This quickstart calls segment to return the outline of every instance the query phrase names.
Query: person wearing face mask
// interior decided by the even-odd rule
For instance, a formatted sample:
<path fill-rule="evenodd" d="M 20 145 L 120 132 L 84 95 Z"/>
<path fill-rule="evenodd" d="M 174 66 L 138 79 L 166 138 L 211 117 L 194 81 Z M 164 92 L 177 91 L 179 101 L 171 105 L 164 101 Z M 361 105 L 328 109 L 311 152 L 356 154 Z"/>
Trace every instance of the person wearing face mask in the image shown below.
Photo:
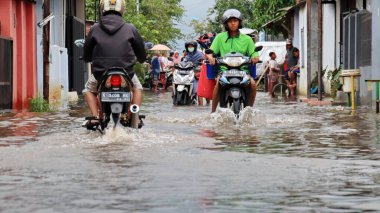
<path fill-rule="evenodd" d="M 193 63 L 196 67 L 197 66 L 201 63 L 198 63 L 203 60 L 205 57 L 205 56 L 202 52 L 197 49 L 198 45 L 196 41 L 190 41 L 185 43 L 185 48 L 187 52 L 187 54 L 185 58 L 185 61 L 189 61 Z"/>
<path fill-rule="evenodd" d="M 191 62 L 193 63 L 195 67 L 199 67 L 204 59 L 205 59 L 205 55 L 200 51 L 196 49 L 198 45 L 196 41 L 190 41 L 185 43 L 185 47 L 187 54 L 184 60 L 185 61 Z M 195 72 L 195 76 L 193 90 L 193 94 L 197 94 L 198 88 L 198 82 L 200 74 L 200 69 L 196 69 L 199 70 Z M 198 98 L 198 104 L 202 106 L 203 106 L 203 98 L 199 97 Z"/>

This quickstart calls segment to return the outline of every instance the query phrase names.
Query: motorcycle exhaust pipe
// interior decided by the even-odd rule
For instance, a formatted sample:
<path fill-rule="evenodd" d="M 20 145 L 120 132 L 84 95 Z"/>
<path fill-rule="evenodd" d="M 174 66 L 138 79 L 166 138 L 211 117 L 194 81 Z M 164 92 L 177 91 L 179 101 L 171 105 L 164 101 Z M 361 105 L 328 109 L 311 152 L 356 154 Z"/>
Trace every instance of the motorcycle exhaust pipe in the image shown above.
<path fill-rule="evenodd" d="M 130 124 L 131 128 L 133 128 L 138 129 L 139 121 L 140 123 L 139 116 L 139 106 L 135 104 L 134 104 L 130 106 L 131 117 Z"/>

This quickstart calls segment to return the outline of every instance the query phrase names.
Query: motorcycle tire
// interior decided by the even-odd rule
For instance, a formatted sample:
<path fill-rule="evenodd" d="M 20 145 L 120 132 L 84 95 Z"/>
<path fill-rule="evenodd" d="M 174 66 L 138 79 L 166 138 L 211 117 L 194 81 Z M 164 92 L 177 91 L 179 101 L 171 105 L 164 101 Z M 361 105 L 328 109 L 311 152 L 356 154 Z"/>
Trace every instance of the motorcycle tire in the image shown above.
<path fill-rule="evenodd" d="M 173 105 L 176 106 L 178 105 L 178 99 L 177 101 L 178 91 L 176 94 L 172 96 L 173 101 Z"/>
<path fill-rule="evenodd" d="M 234 114 L 238 116 L 240 112 L 241 108 L 241 104 L 242 104 L 240 99 L 234 99 L 232 103 L 232 107 Z"/>
<path fill-rule="evenodd" d="M 177 105 L 183 105 L 182 99 L 184 98 L 182 98 L 184 93 L 185 92 L 178 92 L 177 91 L 176 96 Z"/>

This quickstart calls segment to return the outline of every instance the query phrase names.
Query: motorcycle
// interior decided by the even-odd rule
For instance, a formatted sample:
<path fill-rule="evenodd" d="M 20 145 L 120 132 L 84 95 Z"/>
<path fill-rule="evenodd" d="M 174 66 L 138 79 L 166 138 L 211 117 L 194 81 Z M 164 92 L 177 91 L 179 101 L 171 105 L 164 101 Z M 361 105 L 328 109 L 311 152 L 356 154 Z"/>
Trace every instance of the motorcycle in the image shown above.
<path fill-rule="evenodd" d="M 168 69 L 163 72 L 160 72 L 160 78 L 157 83 L 158 83 L 158 86 L 160 86 L 165 89 L 172 85 L 173 79 L 173 74 L 171 70 L 169 69 Z M 144 78 L 143 87 L 152 89 L 154 86 L 153 71 L 151 70 L 146 74 Z"/>
<path fill-rule="evenodd" d="M 221 73 L 218 84 L 220 85 L 220 92 L 219 103 L 220 107 L 225 108 L 231 108 L 237 118 L 239 115 L 240 111 L 249 105 L 250 89 L 250 71 L 254 65 L 250 57 L 247 57 L 240 53 L 232 52 L 220 57 L 216 58 L 216 62 L 220 71 Z M 257 46 L 254 51 L 257 52 L 261 50 L 263 46 Z M 213 54 L 212 49 L 206 50 L 206 54 Z"/>
<path fill-rule="evenodd" d="M 160 72 L 160 76 L 159 85 L 161 85 L 163 89 L 167 89 L 171 84 L 172 86 L 173 80 L 173 73 L 171 68 L 167 68 L 166 70 L 165 68 L 163 72 Z"/>
<path fill-rule="evenodd" d="M 102 133 L 107 127 L 112 118 L 114 124 L 113 129 L 119 124 L 125 127 L 137 128 L 141 128 L 143 125 L 142 119 L 146 117 L 143 115 L 139 115 L 139 106 L 135 104 L 131 105 L 131 101 L 133 96 L 132 89 L 132 81 L 126 71 L 122 68 L 114 67 L 116 68 L 111 68 L 106 71 L 101 78 L 100 82 L 98 85 L 98 99 L 99 113 L 98 117 L 86 117 L 83 126 L 90 130 L 98 130 Z M 93 120 L 98 120 L 100 124 L 90 125 L 87 122 Z"/>
<path fill-rule="evenodd" d="M 192 94 L 193 92 L 193 84 L 195 72 L 195 68 L 192 62 L 180 62 L 179 64 L 175 65 L 175 68 L 173 76 L 173 97 L 172 95 L 174 105 L 187 105 L 191 104 L 195 102 L 196 95 Z"/>
<path fill-rule="evenodd" d="M 251 65 L 251 59 L 239 53 L 233 53 L 235 52 L 224 55 L 226 56 L 215 59 L 219 65 L 219 66 L 227 68 L 227 70 L 222 72 L 218 82 L 220 86 L 220 107 L 225 108 L 231 108 L 236 116 L 239 116 L 240 111 L 249 104 L 250 86 L 250 77 L 248 73 L 248 69 Z M 246 66 L 247 72 L 242 68 Z"/>
<path fill-rule="evenodd" d="M 86 121 L 81 125 L 89 130 L 99 131 L 103 134 L 108 125 L 111 120 L 111 118 L 114 123 L 113 129 L 119 124 L 125 127 L 140 128 L 144 125 L 142 121 L 145 117 L 144 115 L 139 115 L 139 106 L 135 104 L 131 104 L 133 94 L 132 90 L 133 86 L 131 78 L 124 69 L 119 67 L 113 67 L 105 71 L 98 83 L 97 91 L 98 117 L 93 116 L 84 118 Z M 84 41 L 76 41 L 75 44 L 79 47 L 83 46 Z M 95 120 L 99 122 L 92 124 L 89 122 Z"/>

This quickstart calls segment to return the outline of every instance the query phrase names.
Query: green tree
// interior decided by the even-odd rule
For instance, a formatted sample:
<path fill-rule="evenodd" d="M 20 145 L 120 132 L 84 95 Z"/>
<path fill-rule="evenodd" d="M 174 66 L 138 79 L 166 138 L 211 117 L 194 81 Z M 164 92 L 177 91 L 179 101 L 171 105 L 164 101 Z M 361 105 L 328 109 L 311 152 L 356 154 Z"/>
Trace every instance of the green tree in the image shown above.
<path fill-rule="evenodd" d="M 252 25 L 253 28 L 257 29 L 262 30 L 262 26 L 275 18 L 285 14 L 287 12 L 285 11 L 281 11 L 279 10 L 290 6 L 291 6 L 295 4 L 295 0 L 269 0 L 271 1 L 265 0 L 256 0 L 254 4 L 253 13 L 254 15 L 255 13 L 255 19 Z M 265 29 L 268 33 L 277 34 L 282 31 L 283 31 L 283 28 L 273 28 L 271 29 Z"/>
<path fill-rule="evenodd" d="M 184 10 L 180 4 L 180 0 L 140 0 L 140 5 L 139 12 L 137 15 L 136 0 L 126 0 L 126 10 L 124 14 L 124 18 L 128 23 L 132 23 L 137 28 L 139 32 L 142 36 L 145 41 L 150 41 L 156 44 L 161 43 L 169 45 L 173 41 L 181 37 L 182 37 L 181 30 L 177 28 L 175 23 L 179 22 L 184 12 Z M 86 0 L 86 14 L 88 20 L 94 20 L 95 10 L 94 12 L 95 4 L 94 6 L 96 0 Z"/>
<path fill-rule="evenodd" d="M 219 32 L 222 30 L 222 16 L 225 11 L 232 8 L 237 9 L 242 12 L 244 20 L 244 26 L 250 28 L 261 30 L 263 29 L 262 26 L 276 17 L 280 15 L 285 12 L 278 11 L 281 9 L 295 4 L 295 0 L 216 0 L 215 6 L 209 10 L 209 16 L 215 17 L 208 20 L 211 27 L 214 31 Z M 266 29 L 267 31 L 276 33 L 280 31 L 278 29 L 270 30 Z"/>
<path fill-rule="evenodd" d="M 92 21 L 96 20 L 95 19 L 95 13 L 97 13 L 97 11 L 95 11 L 95 9 L 98 10 L 98 6 L 99 2 L 98 0 L 86 0 L 86 19 Z"/>
<path fill-rule="evenodd" d="M 209 10 L 209 16 L 214 18 L 210 19 L 209 20 L 209 24 L 212 31 L 219 32 L 224 29 L 221 23 L 222 23 L 222 17 L 224 12 L 228 9 L 236 9 L 242 12 L 244 19 L 244 23 L 245 27 L 247 27 L 251 28 L 254 20 L 253 11 L 254 1 L 256 0 L 216 0 L 214 7 Z"/>

